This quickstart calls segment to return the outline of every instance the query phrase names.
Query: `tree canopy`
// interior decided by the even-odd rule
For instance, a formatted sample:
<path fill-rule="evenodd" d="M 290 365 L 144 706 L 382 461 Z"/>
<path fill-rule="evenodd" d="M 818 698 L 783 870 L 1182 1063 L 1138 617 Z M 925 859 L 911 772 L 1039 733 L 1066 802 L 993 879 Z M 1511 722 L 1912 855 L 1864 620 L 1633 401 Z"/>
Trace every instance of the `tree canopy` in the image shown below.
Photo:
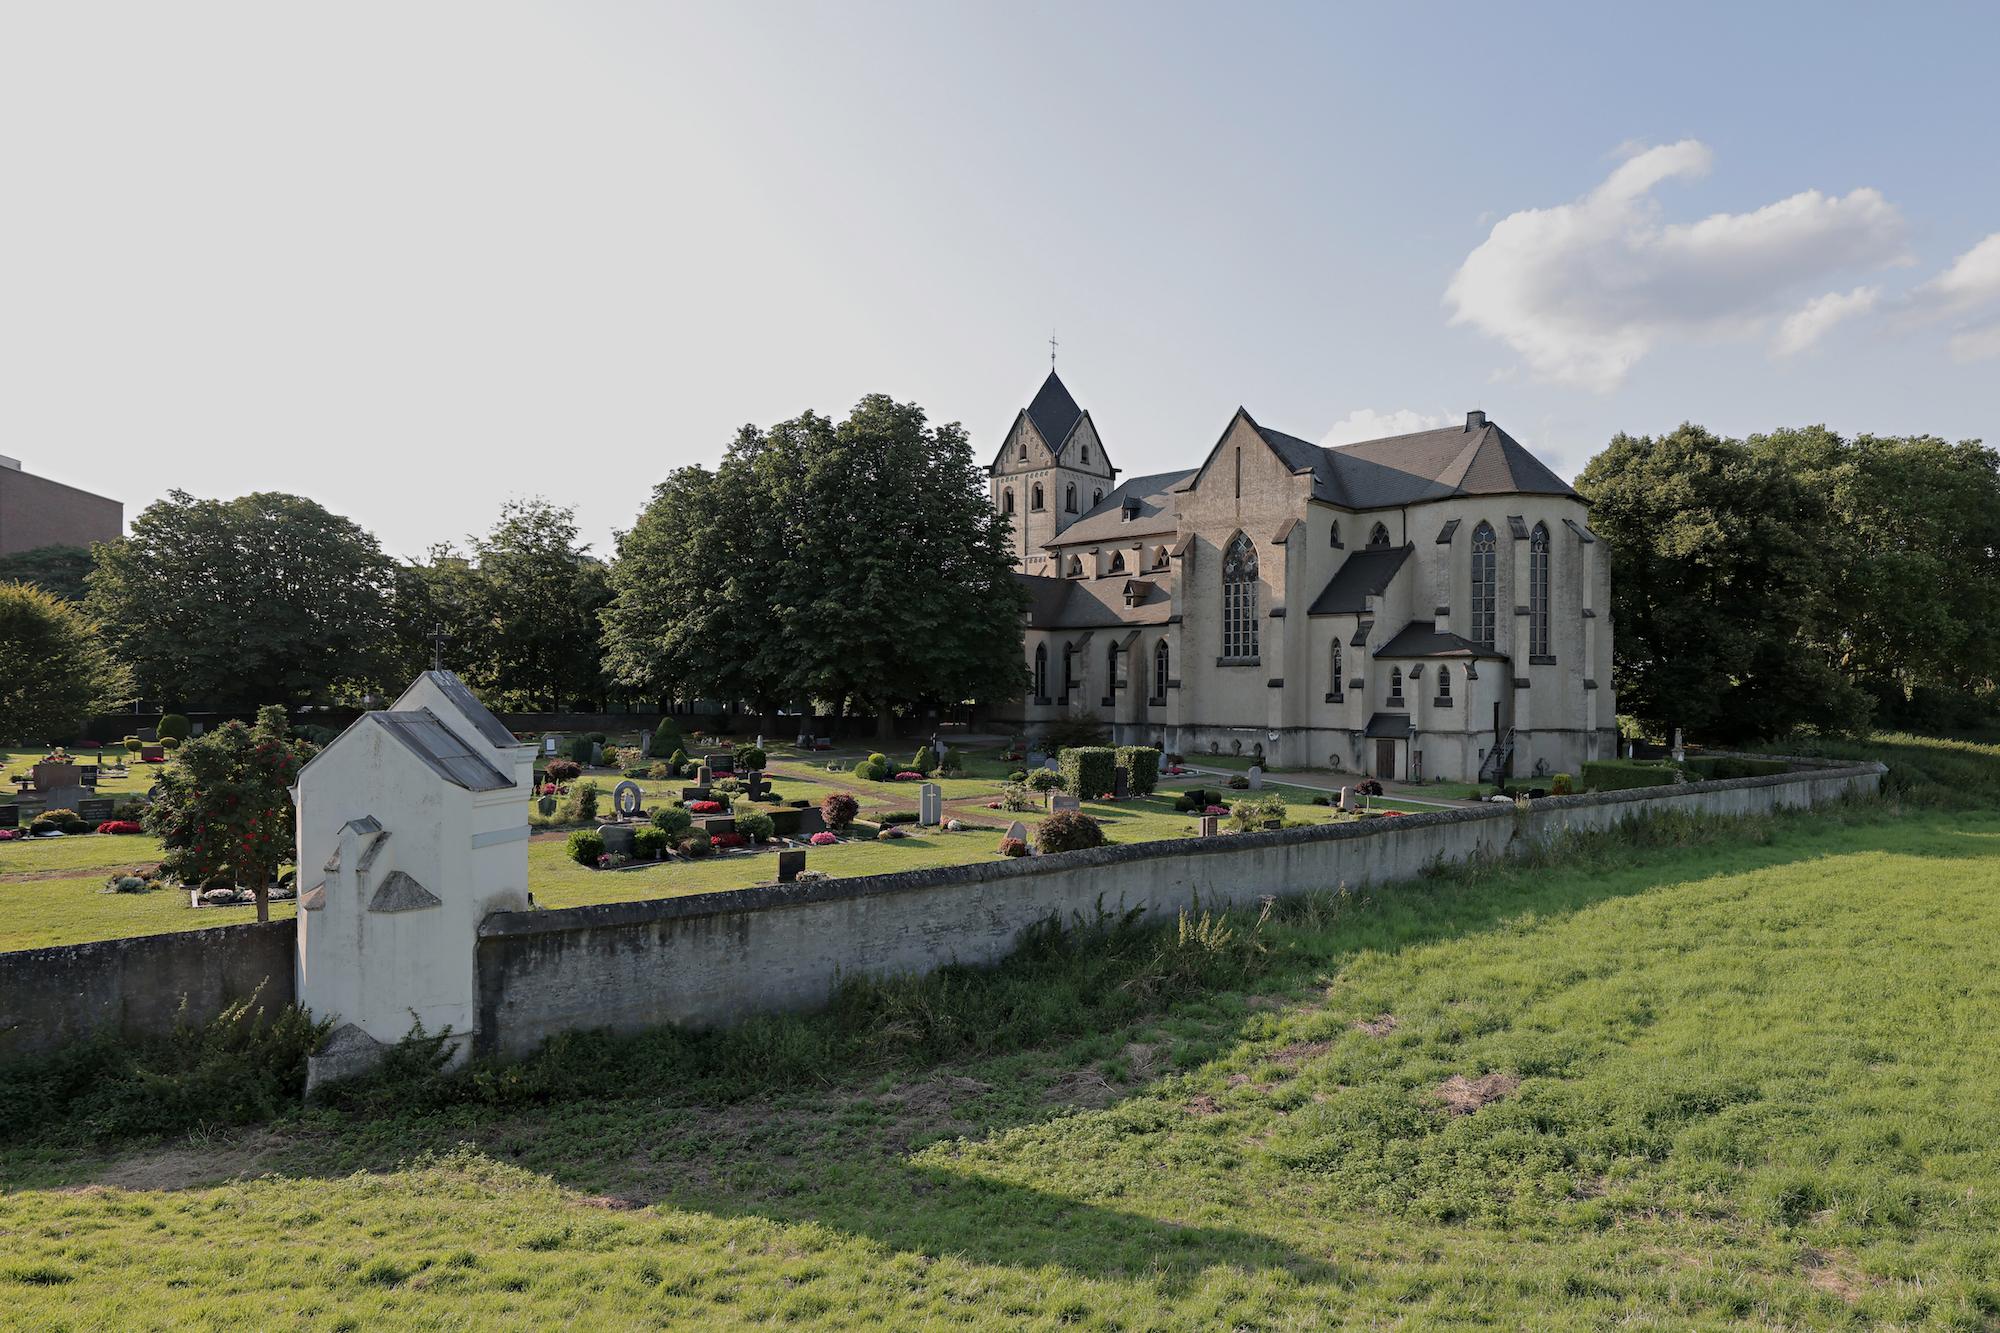
<path fill-rule="evenodd" d="M 372 535 L 304 497 L 267 491 L 227 501 L 199 499 L 176 490 L 139 514 L 125 539 L 96 546 L 97 566 L 89 575 L 89 606 L 102 621 L 118 655 L 132 666 L 140 692 L 168 704 L 243 709 L 262 701 L 329 701 L 380 681 L 387 663 L 393 567 Z"/>
<path fill-rule="evenodd" d="M 67 545 L 51 545 L 31 549 L 0 557 L 0 583 L 19 582 L 30 584 L 67 601 L 81 602 L 87 593 L 86 576 L 95 563 L 89 548 Z"/>
<path fill-rule="evenodd" d="M 0 583 L 0 740 L 39 745 L 64 740 L 93 713 L 108 710 L 130 699 L 131 673 L 113 658 L 95 623 L 75 604 L 26 583 Z"/>
<path fill-rule="evenodd" d="M 282 707 L 260 708 L 255 729 L 235 720 L 182 743 L 159 775 L 159 792 L 144 812 L 145 827 L 161 839 L 165 850 L 163 868 L 191 885 L 222 876 L 255 889 L 259 921 L 268 920 L 268 885 L 273 872 L 293 854 L 295 816 L 289 790 L 314 747 L 289 736 Z"/>
<path fill-rule="evenodd" d="M 964 429 L 955 423 L 930 427 L 920 407 L 871 394 L 840 423 L 811 412 L 765 429 L 744 426 L 715 472 L 681 468 L 660 485 L 632 531 L 622 535 L 612 574 L 613 601 L 604 616 L 607 670 L 620 682 L 664 696 L 742 698 L 768 703 L 818 701 L 835 709 L 854 702 L 888 720 L 895 708 L 1010 698 L 1024 684 L 1020 648 L 1024 596 L 1013 579 L 1005 518 L 994 512 Z"/>

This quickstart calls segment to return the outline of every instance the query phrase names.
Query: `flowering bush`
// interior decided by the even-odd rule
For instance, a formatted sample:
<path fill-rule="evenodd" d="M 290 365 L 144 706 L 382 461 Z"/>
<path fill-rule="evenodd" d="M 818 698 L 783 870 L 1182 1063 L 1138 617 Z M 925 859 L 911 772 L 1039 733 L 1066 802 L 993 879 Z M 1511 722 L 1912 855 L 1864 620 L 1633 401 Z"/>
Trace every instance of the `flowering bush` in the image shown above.
<path fill-rule="evenodd" d="M 812 846 L 827 846 L 835 844 L 838 840 L 835 834 L 826 830 L 812 834 L 809 840 Z"/>
<path fill-rule="evenodd" d="M 109 820 L 97 825 L 96 831 L 101 834 L 134 835 L 143 833 L 143 827 L 140 823 L 129 820 Z"/>
<path fill-rule="evenodd" d="M 616 869 L 630 864 L 632 859 L 629 855 L 621 853 L 604 853 L 597 858 L 597 865 L 599 869 Z"/>
<path fill-rule="evenodd" d="M 1028 855 L 1028 847 L 1024 840 L 1015 838 L 1004 838 L 1001 843 L 999 849 L 1001 855 L 1009 857 L 1022 857 Z"/>
<path fill-rule="evenodd" d="M 898 771 L 894 776 L 894 780 L 899 781 L 924 780 L 926 775 L 919 771 L 913 770 Z"/>
<path fill-rule="evenodd" d="M 0 841 L 6 841 L 19 839 L 24 837 L 24 831 L 17 829 L 0 829 Z"/>
<path fill-rule="evenodd" d="M 841 828 L 851 823 L 858 813 L 858 802 L 854 796 L 845 792 L 834 792 L 826 796 L 821 803 L 822 818 L 829 828 Z"/>
<path fill-rule="evenodd" d="M 1228 807 L 1216 804 L 1210 804 L 1205 807 L 1203 811 L 1204 815 L 1225 815 L 1229 813 Z"/>
<path fill-rule="evenodd" d="M 557 783 L 567 783 L 581 776 L 581 767 L 576 761 L 567 759 L 554 759 L 546 765 L 544 770 L 547 780 Z"/>
<path fill-rule="evenodd" d="M 712 846 L 719 849 L 740 847 L 747 845 L 748 840 L 742 833 L 729 832 L 715 835 L 711 839 Z"/>
<path fill-rule="evenodd" d="M 725 807 L 720 802 L 712 800 L 698 800 L 689 804 L 687 808 L 692 814 L 701 815 L 721 814 Z"/>

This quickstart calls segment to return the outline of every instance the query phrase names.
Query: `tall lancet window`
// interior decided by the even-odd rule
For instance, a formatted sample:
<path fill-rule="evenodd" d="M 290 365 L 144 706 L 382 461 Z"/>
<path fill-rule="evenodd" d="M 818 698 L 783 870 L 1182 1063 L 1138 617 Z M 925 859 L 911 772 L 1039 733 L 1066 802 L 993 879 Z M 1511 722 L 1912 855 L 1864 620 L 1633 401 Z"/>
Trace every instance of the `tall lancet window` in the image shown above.
<path fill-rule="evenodd" d="M 1474 531 L 1471 544 L 1471 637 L 1474 642 L 1490 649 L 1495 643 L 1496 586 L 1496 535 L 1490 524 L 1482 520 Z"/>
<path fill-rule="evenodd" d="M 1337 633 L 1331 645 L 1330 660 L 1330 679 L 1328 693 L 1336 698 L 1341 697 L 1344 693 L 1342 646 Z"/>
<path fill-rule="evenodd" d="M 1230 543 L 1225 552 L 1222 573 L 1222 657 L 1234 659 L 1255 659 L 1258 655 L 1257 589 L 1258 563 L 1254 545 L 1246 535 L 1239 533 Z"/>
<path fill-rule="evenodd" d="M 1048 651 L 1046 643 L 1037 646 L 1034 661 L 1034 692 L 1038 700 L 1048 699 Z"/>
<path fill-rule="evenodd" d="M 1157 643 L 1154 656 L 1154 683 L 1153 698 L 1164 700 L 1166 695 L 1170 676 L 1170 652 L 1167 639 L 1163 637 Z"/>
<path fill-rule="evenodd" d="M 1532 532 L 1529 563 L 1530 657 L 1546 657 L 1551 655 L 1550 624 L 1550 535 L 1546 524 L 1538 522 Z"/>

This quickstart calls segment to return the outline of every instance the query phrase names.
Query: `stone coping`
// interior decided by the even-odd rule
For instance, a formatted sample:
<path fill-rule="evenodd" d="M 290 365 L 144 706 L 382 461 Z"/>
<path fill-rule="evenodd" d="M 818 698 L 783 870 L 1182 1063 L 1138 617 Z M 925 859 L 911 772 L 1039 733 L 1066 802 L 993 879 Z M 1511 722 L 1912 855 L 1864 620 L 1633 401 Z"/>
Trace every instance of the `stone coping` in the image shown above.
<path fill-rule="evenodd" d="M 1158 858 L 1215 855 L 1245 849 L 1382 837 L 1436 825 L 1515 818 L 1517 807 L 1511 803 L 1488 802 L 1467 807 L 1262 832 L 1222 834 L 1209 838 L 1149 841 L 1023 858 L 1010 858 L 814 882 L 725 890 L 676 897 L 545 910 L 496 912 L 483 919 L 478 932 L 481 939 L 534 936 L 587 928 L 614 928 L 914 892 Z M 1548 812 L 1645 803 L 1666 796 L 1720 792 L 1887 773 L 1886 765 L 1873 761 L 1851 763 L 1790 756 L 1741 756 L 1785 760 L 1799 767 L 1787 773 L 1542 798 L 1529 803 L 1534 812 Z"/>

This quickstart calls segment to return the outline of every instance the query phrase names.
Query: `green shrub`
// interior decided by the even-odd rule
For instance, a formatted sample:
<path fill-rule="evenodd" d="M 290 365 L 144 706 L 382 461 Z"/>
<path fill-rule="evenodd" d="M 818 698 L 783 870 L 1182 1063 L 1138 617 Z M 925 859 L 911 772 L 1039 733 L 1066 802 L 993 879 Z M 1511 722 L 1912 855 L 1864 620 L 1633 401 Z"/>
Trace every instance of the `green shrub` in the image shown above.
<path fill-rule="evenodd" d="M 676 838 L 688 831 L 692 824 L 692 816 L 683 806 L 671 805 L 655 809 L 651 816 L 651 825 L 672 838 Z"/>
<path fill-rule="evenodd" d="M 692 830 L 681 838 L 678 844 L 679 849 L 683 855 L 698 859 L 712 855 L 715 850 L 711 836 L 702 830 Z"/>
<path fill-rule="evenodd" d="M 957 750 L 948 747 L 938 762 L 938 774 L 944 776 L 954 776 L 962 774 L 964 770 L 964 758 Z"/>
<path fill-rule="evenodd" d="M 1008 776 L 1007 782 L 1017 784 L 1025 784 L 1028 776 L 1026 770 L 1013 770 Z"/>
<path fill-rule="evenodd" d="M 910 810 L 898 810 L 885 813 L 880 816 L 878 822 L 885 825 L 914 824 L 919 820 L 919 812 Z"/>
<path fill-rule="evenodd" d="M 177 741 L 184 741 L 192 735 L 192 726 L 190 720 L 184 715 L 170 713 L 161 717 L 156 729 L 161 742 L 171 738 Z"/>
<path fill-rule="evenodd" d="M 1565 773 L 1557 773 L 1552 776 L 1550 790 L 1553 795 L 1566 795 L 1573 794 L 1575 789 L 1572 775 Z"/>
<path fill-rule="evenodd" d="M 35 817 L 28 826 L 30 832 L 36 834 L 55 832 L 74 835 L 88 831 L 89 826 L 74 810 L 58 808 L 45 811 Z"/>
<path fill-rule="evenodd" d="M 683 747 L 682 735 L 678 724 L 670 717 L 663 717 L 653 735 L 650 751 L 653 756 L 665 756 L 673 753 Z"/>
<path fill-rule="evenodd" d="M 1586 761 L 1581 772 L 1586 786 L 1593 791 L 1614 791 L 1675 784 L 1680 780 L 1679 773 L 1673 767 L 1645 761 L 1627 760 Z"/>
<path fill-rule="evenodd" d="M 1282 821 L 1286 813 L 1284 799 L 1278 794 L 1273 792 L 1235 801 L 1231 807 L 1230 821 L 1231 827 L 1240 832 L 1262 830 L 1271 819 Z"/>
<path fill-rule="evenodd" d="M 1035 835 L 1037 849 L 1044 854 L 1086 849 L 1104 845 L 1105 839 L 1100 825 L 1094 818 L 1079 811 L 1062 811 L 1050 815 L 1038 825 Z"/>
<path fill-rule="evenodd" d="M 670 776 L 677 777 L 685 776 L 690 770 L 690 760 L 684 749 L 676 748 L 667 762 L 672 771 Z"/>
<path fill-rule="evenodd" d="M 853 771 L 857 779 L 869 781 L 886 781 L 891 775 L 891 768 L 886 756 L 879 753 L 873 753 L 865 760 L 855 766 Z"/>
<path fill-rule="evenodd" d="M 1031 790 L 1038 793 L 1044 793 L 1063 790 L 1065 785 L 1064 778 L 1058 771 L 1046 768 L 1037 768 L 1026 776 L 1026 786 Z"/>
<path fill-rule="evenodd" d="M 1002 808 L 1010 812 L 1026 812 L 1042 808 L 1043 803 L 1027 785 L 1018 783 L 1010 783 L 1004 787 L 1000 796 Z"/>
<path fill-rule="evenodd" d="M 753 745 L 737 749 L 734 756 L 734 766 L 740 771 L 761 770 L 767 765 L 768 759 L 766 751 Z"/>
<path fill-rule="evenodd" d="M 1175 811 L 1187 813 L 1200 813 L 1213 804 L 1222 804 L 1219 793 L 1200 788 L 1189 788 L 1175 799 L 1174 806 Z"/>
<path fill-rule="evenodd" d="M 929 776 L 937 766 L 937 759 L 934 749 L 928 744 L 920 746 L 906 766 L 906 770 L 913 770 Z"/>
<path fill-rule="evenodd" d="M 1684 766 L 1696 780 L 1721 780 L 1746 777 L 1782 774 L 1790 771 L 1790 766 L 1781 760 L 1741 758 L 1732 756 L 1702 756 L 1686 759 Z"/>
<path fill-rule="evenodd" d="M 669 845 L 669 837 L 666 832 L 656 827 L 642 827 L 634 831 L 634 850 L 639 859 L 658 860 Z"/>
<path fill-rule="evenodd" d="M 163 750 L 170 753 L 178 749 L 182 742 L 180 738 L 172 736 L 163 736 L 158 743 Z"/>
<path fill-rule="evenodd" d="M 593 741 L 589 735 L 578 735 L 570 738 L 563 749 L 566 755 L 580 766 L 587 766 L 591 764 L 593 756 Z"/>
<path fill-rule="evenodd" d="M 754 843 L 766 841 L 775 834 L 775 820 L 768 814 L 754 812 L 737 817 L 735 822 L 736 830 Z"/>
<path fill-rule="evenodd" d="M 1153 747 L 1137 746 L 1126 746 L 1116 749 L 1116 767 L 1126 773 L 1128 792 L 1136 797 L 1153 793 L 1157 782 L 1161 751 Z"/>
<path fill-rule="evenodd" d="M 594 868 L 598 857 L 604 853 L 605 847 L 603 836 L 596 829 L 580 829 L 571 833 L 565 846 L 570 858 L 580 865 Z"/>

